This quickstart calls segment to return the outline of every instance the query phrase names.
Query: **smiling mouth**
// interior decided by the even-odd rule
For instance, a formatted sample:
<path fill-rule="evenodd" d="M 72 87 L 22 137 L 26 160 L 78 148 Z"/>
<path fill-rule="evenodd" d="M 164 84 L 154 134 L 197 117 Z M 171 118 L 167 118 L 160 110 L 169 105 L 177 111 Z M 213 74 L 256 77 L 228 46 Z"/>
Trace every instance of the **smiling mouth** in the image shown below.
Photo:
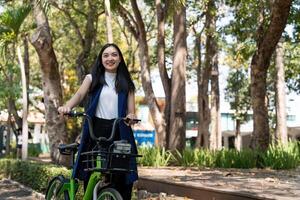
<path fill-rule="evenodd" d="M 110 63 L 106 64 L 106 66 L 112 67 L 115 66 L 115 63 Z"/>

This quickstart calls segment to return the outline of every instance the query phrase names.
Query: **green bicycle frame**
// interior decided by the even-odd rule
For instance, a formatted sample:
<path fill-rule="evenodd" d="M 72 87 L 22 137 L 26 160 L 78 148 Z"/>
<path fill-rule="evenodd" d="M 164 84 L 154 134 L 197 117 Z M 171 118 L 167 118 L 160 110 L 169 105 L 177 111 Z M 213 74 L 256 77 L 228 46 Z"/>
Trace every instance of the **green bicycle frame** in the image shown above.
<path fill-rule="evenodd" d="M 90 176 L 86 190 L 83 197 L 83 200 L 88 200 L 92 199 L 93 195 L 93 191 L 95 186 L 101 178 L 101 176 L 102 176 L 100 172 L 92 172 L 91 176 Z M 78 184 L 73 177 L 70 179 L 70 183 L 66 183 L 63 185 L 62 192 L 67 190 L 69 194 L 70 200 L 75 200 L 76 192 L 78 188 Z M 100 156 L 97 156 L 96 166 L 97 168 L 101 168 L 101 165 Z"/>

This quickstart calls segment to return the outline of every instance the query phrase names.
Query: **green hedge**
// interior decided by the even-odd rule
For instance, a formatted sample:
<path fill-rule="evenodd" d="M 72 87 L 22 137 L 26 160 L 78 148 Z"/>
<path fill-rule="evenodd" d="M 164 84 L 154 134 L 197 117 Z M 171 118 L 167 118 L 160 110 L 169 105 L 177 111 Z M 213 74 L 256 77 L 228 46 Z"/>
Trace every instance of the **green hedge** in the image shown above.
<path fill-rule="evenodd" d="M 38 192 L 45 193 L 49 181 L 55 176 L 61 174 L 67 177 L 70 172 L 69 170 L 63 167 L 59 167 L 56 165 L 39 163 L 34 161 L 24 161 L 12 159 L 0 159 L 0 175 L 2 178 L 5 177 L 19 182 L 29 187 Z"/>

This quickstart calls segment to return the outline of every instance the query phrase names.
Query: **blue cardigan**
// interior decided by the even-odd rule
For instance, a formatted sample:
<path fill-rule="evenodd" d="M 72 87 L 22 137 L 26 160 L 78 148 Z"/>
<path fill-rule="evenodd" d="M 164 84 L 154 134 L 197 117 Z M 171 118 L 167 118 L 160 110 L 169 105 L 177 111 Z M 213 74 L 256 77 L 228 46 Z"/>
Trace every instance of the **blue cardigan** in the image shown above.
<path fill-rule="evenodd" d="M 89 173 L 85 172 L 83 169 L 82 157 L 79 155 L 83 152 L 91 150 L 88 144 L 92 142 L 89 134 L 89 130 L 88 126 L 87 121 L 85 121 L 78 151 L 78 155 L 76 161 L 74 165 L 72 177 L 77 178 L 81 180 L 88 180 L 89 176 Z M 120 139 L 129 141 L 132 146 L 133 153 L 137 153 L 137 149 L 133 134 L 131 127 L 126 125 L 125 125 L 122 120 L 119 124 L 120 135 Z M 101 87 L 91 95 L 89 107 L 86 111 L 87 115 L 89 115 L 92 119 L 95 115 L 95 114 L 102 87 Z M 122 92 L 118 92 L 118 117 L 126 117 L 127 108 L 127 104 L 128 94 Z M 130 172 L 126 177 L 126 184 L 130 184 L 138 179 L 136 159 L 132 158 L 130 161 L 130 169 L 137 172 Z"/>

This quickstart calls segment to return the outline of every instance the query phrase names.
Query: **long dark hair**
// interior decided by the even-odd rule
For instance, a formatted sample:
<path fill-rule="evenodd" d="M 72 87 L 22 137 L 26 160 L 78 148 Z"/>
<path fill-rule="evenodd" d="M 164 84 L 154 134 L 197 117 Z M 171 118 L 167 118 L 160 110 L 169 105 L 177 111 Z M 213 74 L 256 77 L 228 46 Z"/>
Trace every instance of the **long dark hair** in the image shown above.
<path fill-rule="evenodd" d="M 127 67 L 127 65 L 126 65 L 122 54 L 121 51 L 117 45 L 112 43 L 108 43 L 103 46 L 98 55 L 96 59 L 94 64 L 93 64 L 91 69 L 92 81 L 90 92 L 92 93 L 101 86 L 106 85 L 104 74 L 105 73 L 105 69 L 102 63 L 102 55 L 105 49 L 111 46 L 115 48 L 118 52 L 120 57 L 120 62 L 117 69 L 116 80 L 115 86 L 116 88 L 117 93 L 121 92 L 122 91 L 126 93 L 135 91 L 135 87 Z"/>

